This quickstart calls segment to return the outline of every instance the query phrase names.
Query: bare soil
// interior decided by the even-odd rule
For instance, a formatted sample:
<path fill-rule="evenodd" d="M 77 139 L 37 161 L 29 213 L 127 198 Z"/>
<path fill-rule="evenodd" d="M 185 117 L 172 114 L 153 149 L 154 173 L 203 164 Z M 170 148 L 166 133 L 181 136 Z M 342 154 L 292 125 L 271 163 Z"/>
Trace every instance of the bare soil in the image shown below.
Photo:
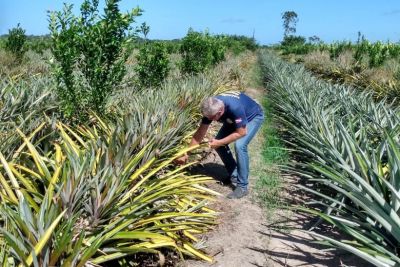
<path fill-rule="evenodd" d="M 263 264 L 266 260 L 264 253 L 260 253 L 258 250 L 266 250 L 269 238 L 263 231 L 265 219 L 263 210 L 251 200 L 250 196 L 237 200 L 226 199 L 226 195 L 232 191 L 231 187 L 222 185 L 218 181 L 227 176 L 225 169 L 216 154 L 212 154 L 206 160 L 202 166 L 198 166 L 194 171 L 208 175 L 215 178 L 217 182 L 210 185 L 210 188 L 224 195 L 218 198 L 211 208 L 220 212 L 219 223 L 213 231 L 203 237 L 203 242 L 207 247 L 205 250 L 208 254 L 214 257 L 214 263 L 211 264 L 204 262 L 190 260 L 186 262 L 187 266 L 199 267 L 200 266 L 264 266 Z"/>

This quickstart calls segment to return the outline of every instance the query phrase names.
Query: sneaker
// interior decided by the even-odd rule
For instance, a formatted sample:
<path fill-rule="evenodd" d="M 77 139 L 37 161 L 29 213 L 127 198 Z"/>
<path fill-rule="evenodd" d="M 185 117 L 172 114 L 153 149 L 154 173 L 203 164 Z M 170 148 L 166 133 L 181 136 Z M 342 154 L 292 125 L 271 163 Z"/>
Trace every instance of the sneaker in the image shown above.
<path fill-rule="evenodd" d="M 248 194 L 248 190 L 240 187 L 236 187 L 234 191 L 229 194 L 228 194 L 227 198 L 232 199 L 239 199 L 247 195 Z"/>

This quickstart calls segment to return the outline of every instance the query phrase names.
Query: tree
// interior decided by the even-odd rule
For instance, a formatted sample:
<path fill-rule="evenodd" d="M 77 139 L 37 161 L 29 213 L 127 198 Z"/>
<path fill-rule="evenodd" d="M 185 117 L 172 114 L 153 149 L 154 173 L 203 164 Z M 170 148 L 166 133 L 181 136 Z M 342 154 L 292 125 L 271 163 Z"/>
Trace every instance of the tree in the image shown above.
<path fill-rule="evenodd" d="M 136 58 L 137 58 L 137 64 L 135 68 L 136 72 L 138 76 L 137 83 L 141 88 L 148 87 L 159 87 L 167 76 L 169 71 L 169 56 L 165 44 L 161 42 L 151 43 L 147 43 L 139 49 L 139 53 Z"/>
<path fill-rule="evenodd" d="M 182 39 L 180 48 L 180 52 L 182 59 L 180 66 L 182 73 L 191 74 L 195 74 L 203 72 L 212 66 L 223 60 L 225 57 L 225 52 L 226 48 L 223 44 L 223 38 L 219 38 L 211 35 L 207 31 L 203 33 L 194 31 L 190 28 L 186 36 Z"/>
<path fill-rule="evenodd" d="M 314 44 L 318 44 L 322 43 L 322 41 L 318 36 L 314 35 L 308 38 L 308 39 L 310 43 Z"/>
<path fill-rule="evenodd" d="M 119 0 L 107 0 L 103 15 L 99 14 L 98 9 L 99 0 L 85 0 L 81 6 L 81 16 L 77 17 L 72 13 L 72 5 L 65 5 L 63 10 L 50 13 L 50 28 L 52 40 L 52 52 L 56 61 L 53 68 L 57 83 L 56 91 L 61 102 L 65 117 L 84 118 L 87 110 L 94 110 L 100 113 L 105 112 L 105 105 L 108 97 L 121 83 L 126 71 L 125 62 L 130 53 L 126 48 L 129 41 L 127 34 L 135 18 L 141 14 L 141 9 L 136 8 L 126 13 L 120 13 L 118 5 Z"/>
<path fill-rule="evenodd" d="M 25 30 L 21 28 L 19 22 L 16 27 L 10 30 L 9 31 L 8 37 L 5 46 L 5 48 L 13 54 L 16 58 L 18 62 L 20 62 L 25 52 L 25 48 L 24 45 L 26 41 L 27 38 L 25 34 Z"/>
<path fill-rule="evenodd" d="M 144 22 L 143 22 L 140 27 L 139 29 L 139 33 L 140 31 L 143 35 L 145 40 L 147 40 L 147 36 L 150 30 L 150 26 L 149 26 Z"/>
<path fill-rule="evenodd" d="M 284 38 L 290 35 L 292 35 L 296 33 L 296 24 L 298 21 L 298 16 L 296 12 L 292 11 L 287 11 L 282 14 L 282 15 L 284 31 Z"/>

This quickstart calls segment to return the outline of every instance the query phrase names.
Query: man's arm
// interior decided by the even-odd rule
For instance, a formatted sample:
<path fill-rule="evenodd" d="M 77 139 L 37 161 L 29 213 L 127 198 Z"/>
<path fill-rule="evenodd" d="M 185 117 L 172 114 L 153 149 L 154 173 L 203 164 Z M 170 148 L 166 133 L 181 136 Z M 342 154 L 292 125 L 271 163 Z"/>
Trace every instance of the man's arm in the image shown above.
<path fill-rule="evenodd" d="M 201 123 L 199 127 L 193 136 L 192 140 L 191 141 L 189 146 L 192 147 L 192 146 L 200 144 L 204 138 L 208 130 L 209 126 L 209 124 L 207 124 Z"/>
<path fill-rule="evenodd" d="M 214 139 L 209 143 L 210 147 L 215 148 L 222 146 L 227 145 L 239 139 L 247 134 L 247 127 L 245 126 L 238 128 L 231 134 L 220 140 Z"/>
<path fill-rule="evenodd" d="M 200 144 L 204 138 L 208 130 L 209 126 L 209 124 L 207 124 L 201 123 L 197 130 L 193 136 L 189 146 L 190 147 Z M 188 154 L 186 154 L 181 157 L 175 160 L 175 163 L 179 164 L 183 164 L 187 161 L 188 157 Z"/>

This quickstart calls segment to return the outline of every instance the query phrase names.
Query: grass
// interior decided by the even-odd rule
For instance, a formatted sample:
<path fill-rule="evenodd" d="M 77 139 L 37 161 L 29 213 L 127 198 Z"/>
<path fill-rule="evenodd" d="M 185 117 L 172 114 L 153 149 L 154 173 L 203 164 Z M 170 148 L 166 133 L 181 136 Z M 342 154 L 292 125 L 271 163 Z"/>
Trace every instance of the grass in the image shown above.
<path fill-rule="evenodd" d="M 265 139 L 262 150 L 262 155 L 265 163 L 270 164 L 284 164 L 288 159 L 288 154 L 281 141 L 281 139 L 279 136 L 275 122 L 273 118 L 273 108 L 268 98 L 266 96 L 263 100 L 263 106 L 265 114 L 265 119 L 264 126 L 262 130 L 263 135 Z"/>
<path fill-rule="evenodd" d="M 279 136 L 276 125 L 273 118 L 273 108 L 265 93 L 258 95 L 256 100 L 261 103 L 264 109 L 265 120 L 260 132 L 256 136 L 249 146 L 250 160 L 251 176 L 255 178 L 254 185 L 254 189 L 256 194 L 255 201 L 259 203 L 267 212 L 267 217 L 272 217 L 276 209 L 282 206 L 281 195 L 283 184 L 283 179 L 279 170 L 279 165 L 284 164 L 288 161 L 288 154 L 283 145 Z M 258 88 L 258 91 L 265 91 L 261 71 L 260 67 L 255 58 L 245 76 L 245 87 Z"/>
<path fill-rule="evenodd" d="M 262 129 L 262 133 L 261 137 L 263 141 L 260 152 L 259 152 L 263 165 L 258 174 L 258 177 L 255 188 L 257 193 L 257 199 L 267 211 L 270 218 L 272 216 L 276 208 L 283 206 L 281 199 L 283 184 L 283 180 L 278 166 L 284 164 L 288 161 L 289 156 L 285 148 L 280 139 L 273 116 L 273 109 L 267 97 L 264 95 L 263 104 L 265 116 L 265 121 Z"/>

